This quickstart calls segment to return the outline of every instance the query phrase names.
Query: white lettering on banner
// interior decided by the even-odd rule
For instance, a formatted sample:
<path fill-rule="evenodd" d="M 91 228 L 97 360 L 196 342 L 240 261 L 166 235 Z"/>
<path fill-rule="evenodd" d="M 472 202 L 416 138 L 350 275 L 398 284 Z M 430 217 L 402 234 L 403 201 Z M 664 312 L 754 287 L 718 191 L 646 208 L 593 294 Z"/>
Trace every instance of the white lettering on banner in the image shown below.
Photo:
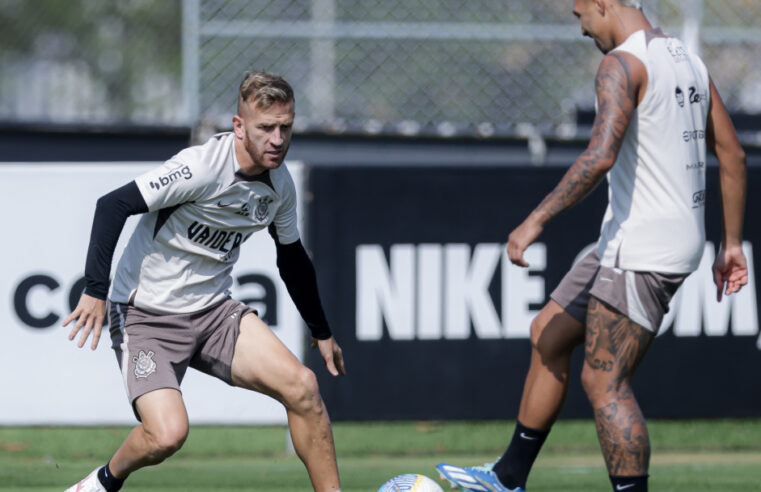
<path fill-rule="evenodd" d="M 542 276 L 530 274 L 546 270 L 546 246 L 539 242 L 528 247 L 524 253 L 524 258 L 529 265 L 529 268 L 522 268 L 512 264 L 505 254 L 502 263 L 502 300 L 505 337 L 510 338 L 530 338 L 530 322 L 539 312 L 528 308 L 530 304 L 540 304 L 545 302 L 545 282 Z"/>
<path fill-rule="evenodd" d="M 494 243 L 478 244 L 472 252 L 468 244 L 450 244 L 394 245 L 390 247 L 388 263 L 381 245 L 359 245 L 356 250 L 357 286 L 356 322 L 358 340 L 365 341 L 379 340 L 382 336 L 384 319 L 390 337 L 395 340 L 430 339 L 465 339 L 471 335 L 471 324 L 477 337 L 486 339 L 528 337 L 530 320 L 537 313 L 529 309 L 529 304 L 542 302 L 544 298 L 544 278 L 529 274 L 544 270 L 546 263 L 546 247 L 542 244 L 535 244 L 528 248 L 525 256 L 532 265 L 530 271 L 510 264 L 503 245 Z M 502 317 L 501 321 L 488 290 L 501 260 Z"/>
<path fill-rule="evenodd" d="M 358 246 L 356 253 L 356 265 L 362 265 L 362 274 L 357 274 L 357 312 L 371 320 L 378 320 L 374 323 L 361 323 L 357 317 L 358 340 L 379 340 L 382 334 L 381 317 L 386 319 L 390 336 L 396 340 L 410 340 L 414 338 L 414 315 L 413 302 L 415 258 L 415 249 L 413 245 L 393 245 L 390 251 L 390 270 L 388 267 L 382 247 L 378 245 Z"/>
<path fill-rule="evenodd" d="M 471 248 L 468 244 L 412 244 L 391 245 L 388 262 L 381 245 L 359 245 L 356 251 L 356 336 L 359 341 L 376 341 L 382 338 L 384 322 L 391 340 L 459 340 L 469 338 L 472 331 L 479 339 L 512 338 L 529 338 L 530 324 L 538 312 L 530 308 L 545 302 L 545 281 L 541 274 L 546 268 L 546 245 L 539 243 L 531 245 L 524 255 L 531 268 L 521 268 L 510 264 L 502 244 L 484 243 Z M 717 336 L 732 336 L 754 336 L 759 334 L 752 243 L 744 242 L 743 247 L 748 263 L 748 284 L 739 292 L 717 302 L 711 267 L 715 254 L 715 245 L 707 241 L 699 269 L 687 278 L 671 302 L 669 311 L 664 318 L 659 335 L 667 332 L 672 325 L 676 337 Z M 488 289 L 496 271 L 501 274 L 501 320 Z M 591 245 L 582 251 L 581 256 L 590 250 Z M 761 336 L 756 344 L 761 351 Z"/>
<path fill-rule="evenodd" d="M 429 339 L 440 339 L 442 335 L 442 300 L 443 278 L 442 274 L 443 246 L 436 244 L 423 244 L 417 247 L 417 263 L 418 271 L 417 294 L 418 303 L 417 318 L 417 337 L 424 340 Z"/>
<path fill-rule="evenodd" d="M 488 288 L 500 258 L 501 246 L 497 244 L 480 244 L 475 247 L 471 260 L 470 247 L 466 244 L 450 244 L 446 247 L 445 280 L 445 339 L 464 339 L 470 337 L 470 320 L 478 338 L 501 338 L 500 321 L 488 292 Z"/>
<path fill-rule="evenodd" d="M 60 290 L 61 284 L 52 272 L 26 274 L 13 284 L 13 310 L 20 323 L 28 328 L 41 329 L 57 328 L 60 321 L 70 312 L 74 310 L 85 287 L 85 278 L 81 277 L 69 283 L 70 287 L 64 291 Z M 242 296 L 239 300 L 257 310 L 261 318 L 273 328 L 278 326 L 278 289 L 271 276 L 264 273 L 246 272 L 234 277 L 234 289 Z M 62 305 L 57 309 L 54 301 Z"/>

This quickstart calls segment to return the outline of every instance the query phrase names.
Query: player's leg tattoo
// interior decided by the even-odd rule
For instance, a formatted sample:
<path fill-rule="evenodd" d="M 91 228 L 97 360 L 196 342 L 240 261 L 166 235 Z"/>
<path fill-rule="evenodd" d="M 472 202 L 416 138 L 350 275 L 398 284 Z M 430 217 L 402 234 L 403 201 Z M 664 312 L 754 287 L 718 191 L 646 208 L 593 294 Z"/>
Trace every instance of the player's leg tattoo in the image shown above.
<path fill-rule="evenodd" d="M 650 455 L 650 444 L 645 420 L 632 391 L 631 382 L 633 375 L 654 337 L 651 333 L 593 297 L 589 304 L 586 329 L 585 360 L 582 375 L 583 384 L 594 410 L 595 419 L 599 442 L 610 474 L 628 476 L 647 474 Z"/>

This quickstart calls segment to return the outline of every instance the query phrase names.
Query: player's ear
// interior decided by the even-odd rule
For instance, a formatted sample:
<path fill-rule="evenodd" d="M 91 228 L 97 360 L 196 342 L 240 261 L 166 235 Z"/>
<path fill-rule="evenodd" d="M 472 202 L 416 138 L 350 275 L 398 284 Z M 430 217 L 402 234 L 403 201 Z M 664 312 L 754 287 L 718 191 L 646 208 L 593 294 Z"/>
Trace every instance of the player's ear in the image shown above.
<path fill-rule="evenodd" d="M 607 0 L 593 0 L 596 8 L 598 12 L 601 16 L 604 16 L 606 12 L 608 6 L 606 4 Z"/>
<path fill-rule="evenodd" d="M 244 121 L 242 117 L 236 114 L 232 119 L 233 126 L 233 130 L 237 138 L 242 139 L 245 137 Z"/>

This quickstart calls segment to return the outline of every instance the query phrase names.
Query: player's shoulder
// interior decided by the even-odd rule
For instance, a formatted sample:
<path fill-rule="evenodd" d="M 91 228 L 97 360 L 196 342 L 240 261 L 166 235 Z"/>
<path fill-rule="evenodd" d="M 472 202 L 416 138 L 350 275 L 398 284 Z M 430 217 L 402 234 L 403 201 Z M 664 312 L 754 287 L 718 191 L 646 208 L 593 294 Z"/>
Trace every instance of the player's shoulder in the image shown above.
<path fill-rule="evenodd" d="M 620 44 L 608 53 L 603 59 L 603 61 L 613 58 L 624 59 L 628 56 L 636 59 L 642 63 L 646 63 L 648 56 L 648 45 L 652 35 L 652 31 L 638 30 L 631 34 Z"/>
<path fill-rule="evenodd" d="M 649 45 L 654 36 L 659 36 L 660 30 L 638 30 L 631 34 L 620 44 L 613 49 L 605 56 L 601 65 L 605 62 L 615 60 L 625 65 L 625 68 L 642 68 L 647 69 L 649 57 L 648 53 Z"/>
<path fill-rule="evenodd" d="M 596 76 L 597 83 L 604 85 L 611 83 L 617 83 L 621 80 L 636 84 L 642 82 L 647 75 L 648 70 L 645 61 L 641 58 L 627 51 L 618 51 L 614 50 L 604 56 L 599 65 Z"/>
<path fill-rule="evenodd" d="M 295 192 L 295 183 L 285 161 L 280 166 L 270 171 L 270 178 L 276 190 L 280 193 L 286 193 Z"/>
<path fill-rule="evenodd" d="M 233 132 L 219 133 L 214 135 L 205 142 L 187 147 L 174 156 L 173 160 L 183 161 L 189 164 L 193 162 L 226 159 L 233 144 Z"/>
<path fill-rule="evenodd" d="M 641 52 L 646 49 L 653 36 L 652 31 L 638 30 L 631 34 L 620 44 L 611 51 L 620 51 Z"/>
<path fill-rule="evenodd" d="M 638 84 L 644 82 L 648 72 L 647 38 L 648 32 L 640 30 L 633 33 L 623 42 L 607 53 L 600 62 L 597 73 L 597 79 L 600 83 L 606 80 L 617 80 L 623 77 L 631 83 Z"/>
<path fill-rule="evenodd" d="M 200 175 L 211 177 L 215 176 L 226 169 L 231 169 L 229 161 L 232 155 L 233 134 L 230 132 L 216 134 L 203 143 L 185 148 L 174 156 L 169 160 L 188 166 L 194 171 Z"/>

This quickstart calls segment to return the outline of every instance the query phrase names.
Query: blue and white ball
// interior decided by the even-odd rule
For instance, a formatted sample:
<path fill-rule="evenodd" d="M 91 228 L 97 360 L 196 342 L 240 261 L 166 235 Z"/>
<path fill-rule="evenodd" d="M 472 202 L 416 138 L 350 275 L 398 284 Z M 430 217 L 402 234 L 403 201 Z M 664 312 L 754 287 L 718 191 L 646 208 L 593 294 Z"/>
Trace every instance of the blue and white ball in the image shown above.
<path fill-rule="evenodd" d="M 392 478 L 383 484 L 378 490 L 378 492 L 443 492 L 442 488 L 433 480 L 421 474 L 404 474 Z"/>

